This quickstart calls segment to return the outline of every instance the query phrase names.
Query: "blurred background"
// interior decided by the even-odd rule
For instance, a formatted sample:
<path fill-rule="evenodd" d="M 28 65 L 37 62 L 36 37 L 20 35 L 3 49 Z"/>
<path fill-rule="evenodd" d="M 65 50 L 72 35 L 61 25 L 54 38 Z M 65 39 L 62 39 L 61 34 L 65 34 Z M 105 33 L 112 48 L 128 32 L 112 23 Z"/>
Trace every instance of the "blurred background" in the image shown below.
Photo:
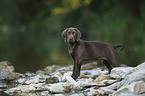
<path fill-rule="evenodd" d="M 92 40 L 100 41 L 104 41 L 113 44 L 113 45 L 118 44 L 122 44 L 125 46 L 125 50 L 118 54 L 117 56 L 119 63 L 123 64 L 127 64 L 129 66 L 134 66 L 145 61 L 145 0 L 0 0 L 0 61 L 10 61 L 14 65 L 17 72 L 25 72 L 27 71 L 34 72 L 39 69 L 43 69 L 45 67 L 53 64 L 57 64 L 63 66 L 67 66 L 73 63 L 71 58 L 68 53 L 67 43 L 65 43 L 61 36 L 62 31 L 66 28 L 71 27 L 77 27 L 82 33 L 82 39 L 87 40 L 94 41 Z"/>

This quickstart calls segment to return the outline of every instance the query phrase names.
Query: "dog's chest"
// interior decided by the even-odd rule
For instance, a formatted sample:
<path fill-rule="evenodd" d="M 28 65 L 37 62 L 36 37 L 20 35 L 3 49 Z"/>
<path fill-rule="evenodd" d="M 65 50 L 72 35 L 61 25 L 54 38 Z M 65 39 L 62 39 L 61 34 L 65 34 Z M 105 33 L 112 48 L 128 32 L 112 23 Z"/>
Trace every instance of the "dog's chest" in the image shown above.
<path fill-rule="evenodd" d="M 73 50 L 70 50 L 69 48 L 69 54 L 72 55 L 73 55 Z"/>
<path fill-rule="evenodd" d="M 72 57 L 76 57 L 76 56 L 78 52 L 75 51 L 77 51 L 77 47 L 76 49 L 73 45 L 70 49 L 69 47 L 69 53 Z"/>
<path fill-rule="evenodd" d="M 76 44 L 69 44 L 69 54 L 72 55 L 74 54 Z"/>

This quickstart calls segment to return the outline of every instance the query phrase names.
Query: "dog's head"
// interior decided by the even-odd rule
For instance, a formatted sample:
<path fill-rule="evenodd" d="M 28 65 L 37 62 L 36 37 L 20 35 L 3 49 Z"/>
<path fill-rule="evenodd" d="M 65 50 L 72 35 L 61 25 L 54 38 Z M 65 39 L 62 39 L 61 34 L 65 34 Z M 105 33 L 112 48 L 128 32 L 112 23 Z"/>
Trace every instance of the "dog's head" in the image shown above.
<path fill-rule="evenodd" d="M 76 42 L 80 41 L 81 36 L 81 32 L 76 28 L 71 27 L 66 29 L 62 32 L 62 38 L 63 36 L 65 43 L 67 40 L 68 43 L 72 43 L 76 41 L 78 41 Z"/>

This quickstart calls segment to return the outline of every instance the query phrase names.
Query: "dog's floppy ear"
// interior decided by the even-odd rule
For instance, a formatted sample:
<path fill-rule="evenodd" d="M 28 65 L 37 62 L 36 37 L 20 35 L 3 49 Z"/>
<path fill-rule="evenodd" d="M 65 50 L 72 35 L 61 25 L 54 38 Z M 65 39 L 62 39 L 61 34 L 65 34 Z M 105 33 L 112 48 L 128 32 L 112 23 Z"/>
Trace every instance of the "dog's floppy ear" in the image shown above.
<path fill-rule="evenodd" d="M 77 33 L 77 37 L 76 40 L 77 42 L 80 41 L 81 36 L 81 32 L 76 28 L 75 29 Z"/>
<path fill-rule="evenodd" d="M 65 29 L 62 33 L 61 35 L 64 39 L 65 43 L 66 42 L 66 38 L 68 29 Z"/>

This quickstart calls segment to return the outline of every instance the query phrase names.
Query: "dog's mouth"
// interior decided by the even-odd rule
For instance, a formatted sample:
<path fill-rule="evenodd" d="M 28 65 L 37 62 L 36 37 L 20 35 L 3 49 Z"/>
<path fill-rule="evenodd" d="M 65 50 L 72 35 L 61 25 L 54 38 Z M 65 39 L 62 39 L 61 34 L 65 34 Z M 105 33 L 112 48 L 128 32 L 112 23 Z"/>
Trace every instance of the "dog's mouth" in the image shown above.
<path fill-rule="evenodd" d="M 74 41 L 76 40 L 72 39 L 67 40 L 71 43 L 76 42 Z"/>

